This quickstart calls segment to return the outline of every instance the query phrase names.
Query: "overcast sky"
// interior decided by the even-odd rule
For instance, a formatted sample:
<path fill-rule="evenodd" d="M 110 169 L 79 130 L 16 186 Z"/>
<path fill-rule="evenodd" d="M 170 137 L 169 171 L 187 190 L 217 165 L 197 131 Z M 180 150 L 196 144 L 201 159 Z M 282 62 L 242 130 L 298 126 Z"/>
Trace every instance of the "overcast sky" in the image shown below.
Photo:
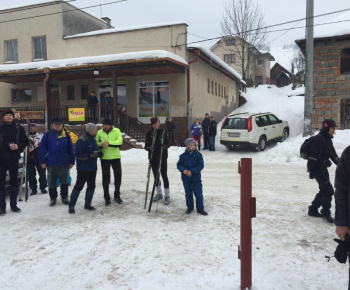
<path fill-rule="evenodd" d="M 102 16 L 111 18 L 112 24 L 115 28 L 164 22 L 182 21 L 188 23 L 189 42 L 201 40 L 201 37 L 208 38 L 212 38 L 221 36 L 220 22 L 223 14 L 223 8 L 225 0 L 127 0 L 127 1 L 95 8 L 87 9 L 85 11 L 99 18 Z M 306 14 L 306 0 L 258 0 L 266 25 L 272 25 L 288 21 L 304 18 Z M 295 39 L 302 37 L 305 33 L 305 28 L 292 30 L 288 32 L 271 32 L 267 40 L 271 47 L 282 46 L 294 42 Z M 350 8 L 350 0 L 314 0 L 315 4 L 315 15 L 321 14 L 343 9 Z M 115 0 L 77 0 L 70 3 L 80 8 L 97 4 L 113 2 Z M 302 21 L 282 26 L 278 26 L 270 30 L 290 28 L 294 26 L 304 26 L 306 22 Z M 320 23 L 338 15 L 338 14 L 331 16 L 317 18 L 316 22 Z M 213 44 L 213 41 L 201 43 L 208 48 Z M 15 4 L 26 3 L 29 0 L 15 0 Z M 8 2 L 4 0 L 0 0 L 0 2 Z M 192 34 L 197 35 L 198 37 L 191 35 Z M 350 25 L 346 23 L 343 25 Z"/>

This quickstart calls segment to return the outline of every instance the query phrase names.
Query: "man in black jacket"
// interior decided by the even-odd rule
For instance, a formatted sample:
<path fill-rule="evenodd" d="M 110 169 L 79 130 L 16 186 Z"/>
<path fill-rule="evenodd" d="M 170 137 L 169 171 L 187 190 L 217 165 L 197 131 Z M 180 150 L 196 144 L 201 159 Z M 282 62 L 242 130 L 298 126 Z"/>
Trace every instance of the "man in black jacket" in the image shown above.
<path fill-rule="evenodd" d="M 330 212 L 332 198 L 334 191 L 332 184 L 330 183 L 328 169 L 326 169 L 332 165 L 330 159 L 337 165 L 339 158 L 333 146 L 332 140 L 337 124 L 332 120 L 324 120 L 322 124 L 322 128 L 317 136 L 311 142 L 309 152 L 309 157 L 307 165 L 310 180 L 315 178 L 319 186 L 320 191 L 316 195 L 309 208 L 308 214 L 309 216 L 320 217 L 324 220 L 330 223 L 334 223 L 334 220 L 331 216 L 331 210 Z M 322 206 L 321 214 L 317 211 L 320 206 Z"/>
<path fill-rule="evenodd" d="M 210 123 L 209 114 L 207 113 L 206 112 L 204 120 L 202 122 L 203 133 L 204 141 L 203 150 L 204 150 L 208 149 L 209 145 L 209 133 L 208 131 Z"/>
<path fill-rule="evenodd" d="M 217 132 L 217 124 L 213 116 L 210 116 L 210 120 L 208 132 L 209 132 L 209 150 L 211 151 L 215 151 L 215 139 Z"/>
<path fill-rule="evenodd" d="M 6 172 L 9 171 L 10 183 L 10 203 L 11 211 L 19 213 L 22 211 L 17 206 L 18 182 L 18 171 L 20 155 L 28 144 L 28 140 L 24 128 L 18 124 L 14 122 L 14 112 L 11 110 L 5 110 L 3 113 L 3 123 L 0 127 L 0 217 L 6 214 L 5 186 L 6 178 Z"/>
<path fill-rule="evenodd" d="M 92 122 L 96 122 L 96 114 L 97 106 L 99 102 L 95 94 L 95 91 L 91 91 L 90 95 L 88 97 L 88 108 L 90 112 L 91 116 Z"/>
<path fill-rule="evenodd" d="M 148 156 L 151 161 L 151 167 L 155 178 L 156 178 L 161 149 L 163 150 L 161 164 L 161 168 L 160 173 L 162 177 L 164 183 L 164 187 L 165 195 L 164 204 L 167 205 L 170 203 L 170 195 L 169 182 L 167 174 L 167 166 L 168 150 L 167 150 L 170 146 L 170 144 L 166 133 L 164 139 L 164 143 L 165 144 L 161 145 L 161 139 L 163 135 L 163 129 L 160 129 L 160 123 L 158 117 L 153 117 L 149 120 L 151 120 L 152 129 L 146 133 L 145 142 L 145 149 L 149 152 Z M 160 179 L 156 185 L 156 189 L 157 193 L 153 198 L 153 202 L 163 199 L 161 184 Z M 155 141 L 154 145 L 152 145 L 153 137 L 155 135 Z M 151 155 L 153 151 L 152 160 Z"/>

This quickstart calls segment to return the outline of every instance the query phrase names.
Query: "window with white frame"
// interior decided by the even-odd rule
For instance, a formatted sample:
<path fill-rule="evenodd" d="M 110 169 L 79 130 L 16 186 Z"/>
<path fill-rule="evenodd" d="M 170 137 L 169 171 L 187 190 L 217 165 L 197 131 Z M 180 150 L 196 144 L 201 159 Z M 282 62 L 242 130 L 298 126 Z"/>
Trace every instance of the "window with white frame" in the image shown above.
<path fill-rule="evenodd" d="M 224 61 L 229 64 L 231 63 L 235 63 L 235 54 L 225 54 L 224 57 Z"/>
<path fill-rule="evenodd" d="M 138 92 L 139 112 L 139 117 L 150 117 L 155 116 L 164 117 L 169 116 L 169 101 L 170 97 L 169 92 L 169 81 L 158 81 L 156 82 L 148 82 L 138 83 L 138 89 L 137 87 Z"/>
<path fill-rule="evenodd" d="M 8 40 L 10 41 L 5 41 L 5 49 L 6 57 L 5 62 L 18 62 L 18 45 L 17 40 Z"/>
<path fill-rule="evenodd" d="M 262 66 L 263 64 L 263 60 L 261 59 L 257 59 L 256 62 L 257 67 L 258 66 Z"/>
<path fill-rule="evenodd" d="M 235 44 L 234 39 L 228 39 L 230 40 L 226 40 L 226 46 L 233 46 Z"/>
<path fill-rule="evenodd" d="M 46 40 L 46 36 L 42 36 L 40 37 L 34 37 L 33 39 L 34 55 L 34 59 L 37 60 L 46 60 L 47 58 L 47 51 Z"/>

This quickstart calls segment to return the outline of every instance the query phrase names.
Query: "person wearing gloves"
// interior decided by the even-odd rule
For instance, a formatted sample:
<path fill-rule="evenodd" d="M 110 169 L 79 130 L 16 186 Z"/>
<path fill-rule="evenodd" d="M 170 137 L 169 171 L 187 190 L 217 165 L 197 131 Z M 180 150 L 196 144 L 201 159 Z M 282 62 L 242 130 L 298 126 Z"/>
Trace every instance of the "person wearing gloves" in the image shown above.
<path fill-rule="evenodd" d="M 204 206 L 202 190 L 201 171 L 204 167 L 204 163 L 202 155 L 196 148 L 196 142 L 193 138 L 189 138 L 185 140 L 185 144 L 186 148 L 184 153 L 180 155 L 179 160 L 177 163 L 177 168 L 181 173 L 181 177 L 183 184 L 185 192 L 187 211 L 186 209 L 186 214 L 190 214 L 194 210 L 194 206 L 193 195 L 194 194 L 196 198 L 196 205 L 197 213 L 206 216 L 208 213 L 204 210 Z"/>
<path fill-rule="evenodd" d="M 203 130 L 202 129 L 202 125 L 200 124 L 200 120 L 197 116 L 196 121 L 196 122 L 192 124 L 191 129 L 191 130 L 193 137 L 197 143 L 198 147 L 199 152 L 201 148 L 201 135 Z"/>
<path fill-rule="evenodd" d="M 114 200 L 119 204 L 124 203 L 120 196 L 120 191 L 122 175 L 121 160 L 120 147 L 123 143 L 123 138 L 120 130 L 112 125 L 112 120 L 109 118 L 104 118 L 102 124 L 103 122 L 103 128 L 98 131 L 96 137 L 97 144 L 101 151 L 103 155 L 101 158 L 102 176 L 102 180 L 104 193 L 104 197 L 106 206 L 109 206 L 111 204 L 109 191 L 110 177 L 110 167 L 112 167 L 114 175 L 115 190 L 114 191 Z"/>
<path fill-rule="evenodd" d="M 88 123 L 86 126 L 86 133 L 78 139 L 76 143 L 76 147 L 75 152 L 76 159 L 77 177 L 76 183 L 72 191 L 69 206 L 69 214 L 75 214 L 75 206 L 80 193 L 86 182 L 87 184 L 85 199 L 85 203 L 84 208 L 91 211 L 96 210 L 91 204 L 95 188 L 95 184 L 97 169 L 97 159 L 99 156 L 99 152 L 95 137 L 98 131 L 97 126 L 93 123 Z"/>
<path fill-rule="evenodd" d="M 315 179 L 319 186 L 319 192 L 317 193 L 308 210 L 308 216 L 320 217 L 329 223 L 335 223 L 330 211 L 332 198 L 334 194 L 334 190 L 329 178 L 329 173 L 327 168 L 331 166 L 330 158 L 337 166 L 339 158 L 333 146 L 332 140 L 337 126 L 333 119 L 325 119 L 322 124 L 322 128 L 317 136 L 315 136 L 310 145 L 307 167 L 310 179 Z M 321 214 L 319 213 L 318 208 L 322 206 Z"/>

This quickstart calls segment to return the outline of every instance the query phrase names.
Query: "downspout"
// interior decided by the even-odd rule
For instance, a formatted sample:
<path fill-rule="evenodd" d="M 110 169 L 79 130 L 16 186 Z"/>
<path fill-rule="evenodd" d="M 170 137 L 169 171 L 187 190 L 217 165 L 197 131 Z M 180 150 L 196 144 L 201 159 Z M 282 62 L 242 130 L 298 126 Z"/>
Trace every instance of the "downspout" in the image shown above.
<path fill-rule="evenodd" d="M 190 98 L 191 100 L 190 91 L 190 65 L 198 61 L 199 60 L 200 52 L 199 50 L 195 50 L 194 53 L 194 55 L 197 57 L 193 60 L 188 62 L 187 71 L 187 128 L 189 131 L 191 122 L 190 117 Z"/>
<path fill-rule="evenodd" d="M 45 94 L 44 104 L 45 114 L 44 119 L 45 117 L 45 131 L 48 131 L 48 92 L 49 84 L 48 86 L 49 78 L 49 73 L 46 73 L 46 76 L 44 80 L 43 81 L 43 86 Z"/>

